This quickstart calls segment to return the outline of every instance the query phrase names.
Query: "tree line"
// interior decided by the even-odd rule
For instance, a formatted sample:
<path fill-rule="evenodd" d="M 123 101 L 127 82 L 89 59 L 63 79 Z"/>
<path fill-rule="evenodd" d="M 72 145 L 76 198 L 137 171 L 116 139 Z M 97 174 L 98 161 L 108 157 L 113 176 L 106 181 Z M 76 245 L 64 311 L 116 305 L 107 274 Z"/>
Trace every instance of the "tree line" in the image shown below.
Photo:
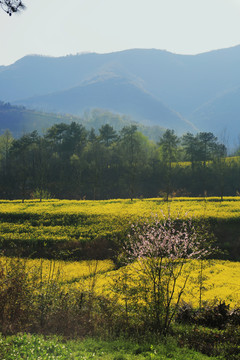
<path fill-rule="evenodd" d="M 8 130 L 0 137 L 0 199 L 24 199 L 36 197 L 40 198 L 49 197 L 73 199 L 103 199 L 165 196 L 167 200 L 172 194 L 177 195 L 203 196 L 205 194 L 218 196 L 229 195 L 235 195 L 239 190 L 240 163 L 237 158 L 231 161 L 227 158 L 226 148 L 212 133 L 202 132 L 195 135 L 188 133 L 181 137 L 177 136 L 173 130 L 166 130 L 156 144 L 140 133 L 135 125 L 125 126 L 118 132 L 108 124 L 102 125 L 97 133 L 94 129 L 89 131 L 81 124 L 74 122 L 70 124 L 60 123 L 49 128 L 44 135 L 39 135 L 37 131 L 26 134 L 15 140 Z"/>

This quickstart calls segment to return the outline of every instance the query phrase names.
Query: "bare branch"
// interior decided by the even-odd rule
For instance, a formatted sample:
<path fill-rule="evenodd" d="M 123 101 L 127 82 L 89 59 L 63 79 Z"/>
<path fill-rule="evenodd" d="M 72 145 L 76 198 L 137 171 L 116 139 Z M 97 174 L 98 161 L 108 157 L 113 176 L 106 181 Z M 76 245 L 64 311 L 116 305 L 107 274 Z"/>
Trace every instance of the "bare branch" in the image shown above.
<path fill-rule="evenodd" d="M 0 5 L 3 10 L 10 16 L 14 13 L 18 12 L 25 9 L 25 5 L 23 4 L 21 0 L 0 0 Z"/>

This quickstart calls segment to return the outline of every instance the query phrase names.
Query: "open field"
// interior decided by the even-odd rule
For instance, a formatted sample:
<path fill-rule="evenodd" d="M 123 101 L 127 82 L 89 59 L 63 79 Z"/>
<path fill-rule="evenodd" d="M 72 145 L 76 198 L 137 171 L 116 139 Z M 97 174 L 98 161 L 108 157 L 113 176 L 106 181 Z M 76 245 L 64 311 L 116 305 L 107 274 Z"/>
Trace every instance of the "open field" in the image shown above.
<path fill-rule="evenodd" d="M 41 202 L 34 200 L 22 202 L 18 201 L 0 201 L 0 244 L 7 254 L 13 253 L 25 256 L 85 259 L 90 258 L 110 258 L 114 256 L 114 250 L 121 241 L 125 238 L 131 223 L 140 219 L 144 219 L 156 214 L 160 217 L 170 212 L 172 216 L 181 219 L 191 217 L 197 221 L 206 221 L 211 224 L 211 228 L 215 234 L 221 247 L 230 253 L 229 259 L 239 260 L 240 246 L 240 197 L 226 197 L 223 202 L 218 198 L 174 198 L 167 203 L 160 198 L 153 199 L 119 200 L 91 201 L 45 200 Z"/>
<path fill-rule="evenodd" d="M 137 272 L 133 265 L 117 268 L 115 260 L 122 243 L 126 238 L 132 223 L 148 218 L 156 214 L 161 218 L 169 213 L 180 221 L 190 217 L 199 224 L 207 223 L 209 231 L 214 233 L 221 247 L 229 250 L 230 258 L 238 259 L 240 252 L 240 197 L 230 197 L 221 202 L 219 198 L 174 198 L 167 203 L 160 198 L 152 199 L 93 201 L 28 200 L 24 202 L 18 201 L 0 201 L 0 241 L 2 253 L 0 259 L 1 288 L 0 307 L 2 319 L 1 332 L 6 335 L 21 332 L 29 333 L 58 334 L 75 338 L 89 336 L 117 336 L 125 329 L 131 333 L 131 325 L 136 333 L 141 332 L 144 317 L 140 318 L 135 309 L 134 286 L 141 286 L 137 278 Z M 147 359 L 175 360 L 188 359 L 209 359 L 206 356 L 185 348 L 180 349 L 176 345 L 185 345 L 210 355 L 224 354 L 224 359 L 230 359 L 228 351 L 233 351 L 232 359 L 237 359 L 239 338 L 239 327 L 234 326 L 234 333 L 229 330 L 200 328 L 195 325 L 185 325 L 174 323 L 173 336 L 166 344 L 150 342 L 145 336 L 146 345 L 123 341 L 105 342 L 96 340 L 73 341 L 69 342 L 60 338 L 45 338 L 33 335 L 22 335 L 0 338 L 0 357 L 10 360 L 15 359 L 104 359 L 108 360 Z M 230 310 L 240 306 L 240 287 L 239 282 L 240 262 L 221 260 L 187 261 L 183 272 L 176 285 L 175 297 L 181 289 L 185 274 L 190 274 L 182 300 L 196 308 L 221 301 L 230 305 Z M 132 294 L 126 292 L 126 280 L 131 289 Z M 126 319 L 125 311 L 126 303 L 128 314 Z M 8 257 L 18 254 L 18 258 Z M 210 340 L 211 347 L 208 352 Z"/>

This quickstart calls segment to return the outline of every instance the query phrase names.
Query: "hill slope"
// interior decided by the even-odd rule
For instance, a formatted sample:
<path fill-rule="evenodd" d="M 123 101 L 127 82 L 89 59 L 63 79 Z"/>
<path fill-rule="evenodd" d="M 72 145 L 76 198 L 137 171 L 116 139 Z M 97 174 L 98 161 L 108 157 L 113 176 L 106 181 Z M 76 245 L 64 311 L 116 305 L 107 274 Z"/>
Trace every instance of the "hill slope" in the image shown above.
<path fill-rule="evenodd" d="M 156 98 L 146 91 L 138 84 L 121 77 L 112 74 L 109 76 L 103 76 L 91 79 L 90 81 L 86 81 L 80 85 L 71 89 L 46 95 L 23 100 L 17 102 L 32 108 L 35 108 L 47 111 L 59 112 L 80 115 L 87 109 L 100 108 L 123 114 L 127 114 L 140 122 L 153 125 L 159 125 L 165 128 L 173 128 L 179 132 L 194 130 L 194 127 L 175 112 L 171 110 Z"/>
<path fill-rule="evenodd" d="M 201 128 L 207 131 L 215 132 L 218 137 L 224 137 L 226 141 L 230 138 L 230 140 L 235 138 L 236 144 L 233 145 L 238 145 L 237 141 L 237 137 L 240 133 L 239 119 L 240 121 L 240 87 L 231 90 L 198 108 L 188 119 L 193 120 L 197 127 Z"/>
<path fill-rule="evenodd" d="M 137 125 L 139 131 L 140 131 L 151 140 L 158 141 L 164 130 L 164 129 L 158 126 L 149 126 L 137 123 L 133 121 L 128 117 L 106 111 L 95 109 L 90 112 L 86 112 L 83 117 L 68 115 L 64 115 L 31 110 L 18 106 L 13 106 L 9 104 L 5 104 L 0 101 L 0 135 L 4 133 L 7 129 L 11 131 L 12 134 L 16 139 L 26 133 L 36 130 L 41 134 L 54 124 L 60 123 L 64 123 L 68 124 L 74 121 L 74 122 L 82 124 L 89 131 L 92 127 L 96 132 L 102 125 L 109 124 L 117 131 L 119 131 L 125 126 L 129 126 L 133 124 Z"/>

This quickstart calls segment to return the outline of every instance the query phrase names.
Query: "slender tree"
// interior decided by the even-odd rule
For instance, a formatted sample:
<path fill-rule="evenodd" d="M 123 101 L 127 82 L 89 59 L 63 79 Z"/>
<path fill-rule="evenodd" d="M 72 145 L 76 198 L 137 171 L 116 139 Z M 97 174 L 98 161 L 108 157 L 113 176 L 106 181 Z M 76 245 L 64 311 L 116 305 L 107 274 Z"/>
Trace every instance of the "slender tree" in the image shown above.
<path fill-rule="evenodd" d="M 36 180 L 36 171 L 37 167 L 36 156 L 36 148 L 39 138 L 37 131 L 32 132 L 23 136 L 19 139 L 14 141 L 11 148 L 12 167 L 16 179 L 16 183 L 17 191 L 20 191 L 20 195 L 23 203 L 24 201 L 32 189 L 35 184 Z"/>
<path fill-rule="evenodd" d="M 203 162 L 204 168 L 206 167 L 206 163 L 208 160 L 212 160 L 214 152 L 215 146 L 216 148 L 217 137 L 215 137 L 213 133 L 209 132 L 199 132 L 201 133 L 197 134 L 197 137 L 200 142 L 200 146 L 199 153 Z"/>
<path fill-rule="evenodd" d="M 128 187 L 129 194 L 132 202 L 135 193 L 136 185 L 136 179 L 137 173 L 136 169 L 139 156 L 139 142 L 137 136 L 137 126 L 131 125 L 132 126 L 127 126 L 122 129 L 120 135 L 121 133 L 120 145 L 122 149 L 125 171 L 127 179 Z"/>
<path fill-rule="evenodd" d="M 228 172 L 228 165 L 226 160 L 227 150 L 224 144 L 215 144 L 214 151 L 213 168 L 216 179 L 217 188 L 219 189 L 219 194 L 221 197 L 221 201 L 223 201 L 224 190 L 225 184 L 226 173 Z"/>
<path fill-rule="evenodd" d="M 179 142 L 179 139 L 175 134 L 174 130 L 170 130 L 168 128 L 161 138 L 159 142 L 160 147 L 161 147 L 163 163 L 165 164 L 166 188 L 166 200 L 168 201 L 169 196 L 172 189 L 171 190 L 172 184 L 172 163 L 176 161 L 177 159 L 177 150 Z"/>
<path fill-rule="evenodd" d="M 108 124 L 104 124 L 99 130 L 100 136 L 100 141 L 104 143 L 104 145 L 108 147 L 110 146 L 112 142 L 117 140 L 117 134 L 113 127 Z"/>
<path fill-rule="evenodd" d="M 6 130 L 3 135 L 0 136 L 0 151 L 1 171 L 1 175 L 0 182 L 1 186 L 2 196 L 5 197 L 9 198 L 11 191 L 12 185 L 10 180 L 9 182 L 10 176 L 10 151 L 14 140 L 10 131 Z"/>
<path fill-rule="evenodd" d="M 182 144 L 185 151 L 185 155 L 186 159 L 190 161 L 192 170 L 194 170 L 195 165 L 198 160 L 199 162 L 200 152 L 200 142 L 197 137 L 190 133 L 186 133 L 188 134 L 183 135 L 182 140 Z"/>

